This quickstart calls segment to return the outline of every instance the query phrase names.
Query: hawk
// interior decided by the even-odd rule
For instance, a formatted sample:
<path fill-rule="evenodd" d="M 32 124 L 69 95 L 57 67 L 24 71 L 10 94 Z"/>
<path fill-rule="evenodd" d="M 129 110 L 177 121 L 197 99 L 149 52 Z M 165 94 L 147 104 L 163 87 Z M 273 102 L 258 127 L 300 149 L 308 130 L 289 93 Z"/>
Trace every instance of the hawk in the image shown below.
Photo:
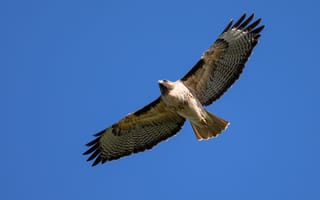
<path fill-rule="evenodd" d="M 85 145 L 90 148 L 82 154 L 86 155 L 91 154 L 87 160 L 88 161 L 94 160 L 92 166 L 109 161 L 117 159 L 135 153 L 144 151 L 151 148 L 160 142 L 176 134 L 182 127 L 187 118 L 190 121 L 191 125 L 198 140 L 206 140 L 218 135 L 227 128 L 229 122 L 207 111 L 204 107 L 209 105 L 223 95 L 227 90 L 239 77 L 250 54 L 257 43 L 264 26 L 260 24 L 261 18 L 254 21 L 254 13 L 247 18 L 245 13 L 235 23 L 231 20 L 217 39 L 209 49 L 202 55 L 200 59 L 195 65 L 184 77 L 174 82 L 167 80 L 158 80 L 161 94 L 158 98 L 149 104 L 135 112 L 129 114 L 116 123 L 94 135 L 96 138 Z"/>

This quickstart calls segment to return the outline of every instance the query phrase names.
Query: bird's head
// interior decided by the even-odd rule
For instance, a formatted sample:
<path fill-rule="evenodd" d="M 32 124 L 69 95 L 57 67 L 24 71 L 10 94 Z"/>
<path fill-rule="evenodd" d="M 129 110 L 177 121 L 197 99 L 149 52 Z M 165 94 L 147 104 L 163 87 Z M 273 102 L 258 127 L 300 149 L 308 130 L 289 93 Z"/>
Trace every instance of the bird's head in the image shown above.
<path fill-rule="evenodd" d="M 162 95 L 164 95 L 168 93 L 168 92 L 174 88 L 174 83 L 168 80 L 159 80 L 158 82 L 160 89 Z"/>

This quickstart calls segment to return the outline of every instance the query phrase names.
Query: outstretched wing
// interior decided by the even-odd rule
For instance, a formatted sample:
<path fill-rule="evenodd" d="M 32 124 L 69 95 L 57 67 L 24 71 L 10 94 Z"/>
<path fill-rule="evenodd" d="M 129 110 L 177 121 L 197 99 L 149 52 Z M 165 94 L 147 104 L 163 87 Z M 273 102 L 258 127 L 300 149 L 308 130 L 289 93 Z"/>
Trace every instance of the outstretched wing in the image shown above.
<path fill-rule="evenodd" d="M 259 33 L 263 30 L 264 26 L 257 27 L 262 19 L 259 19 L 251 23 L 254 17 L 254 13 L 246 19 L 246 14 L 243 14 L 234 25 L 232 20 L 211 47 L 203 54 L 201 58 L 195 66 L 181 79 L 186 86 L 194 93 L 203 105 L 208 105 L 210 104 L 224 94 L 229 87 L 238 79 L 244 67 L 245 63 L 250 55 L 254 47 L 257 43 L 260 35 Z"/>
<path fill-rule="evenodd" d="M 130 114 L 111 126 L 95 135 L 97 138 L 87 144 L 89 148 L 83 155 L 91 154 L 87 161 L 95 159 L 92 166 L 94 166 L 101 162 L 102 163 L 135 153 L 150 149 L 160 142 L 176 134 L 181 128 L 185 122 L 184 118 L 171 111 L 170 112 L 159 96 L 159 98 L 143 108 L 135 112 Z"/>

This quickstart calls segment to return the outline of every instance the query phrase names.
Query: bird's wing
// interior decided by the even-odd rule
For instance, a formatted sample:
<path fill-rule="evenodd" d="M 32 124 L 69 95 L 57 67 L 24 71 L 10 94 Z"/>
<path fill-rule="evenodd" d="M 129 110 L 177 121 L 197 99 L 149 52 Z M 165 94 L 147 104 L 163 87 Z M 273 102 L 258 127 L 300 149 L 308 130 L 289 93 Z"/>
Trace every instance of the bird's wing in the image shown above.
<path fill-rule="evenodd" d="M 243 14 L 237 22 L 233 24 L 233 20 L 229 23 L 219 37 L 209 49 L 203 54 L 201 58 L 195 66 L 181 79 L 186 86 L 193 92 L 203 105 L 208 105 L 220 97 L 239 77 L 244 67 L 245 63 L 250 55 L 254 47 L 257 43 L 261 32 L 264 26 L 258 26 L 261 20 L 260 18 L 253 22 L 254 15 L 253 14 L 246 19 L 246 14 Z"/>
<path fill-rule="evenodd" d="M 129 114 L 118 122 L 95 135 L 97 137 L 86 145 L 90 148 L 83 155 L 91 154 L 87 161 L 95 159 L 92 165 L 96 165 L 101 162 L 102 163 L 135 153 L 150 149 L 160 142 L 176 134 L 180 130 L 186 120 L 177 114 L 170 111 L 159 97 L 159 98 L 143 108 L 133 113 Z"/>

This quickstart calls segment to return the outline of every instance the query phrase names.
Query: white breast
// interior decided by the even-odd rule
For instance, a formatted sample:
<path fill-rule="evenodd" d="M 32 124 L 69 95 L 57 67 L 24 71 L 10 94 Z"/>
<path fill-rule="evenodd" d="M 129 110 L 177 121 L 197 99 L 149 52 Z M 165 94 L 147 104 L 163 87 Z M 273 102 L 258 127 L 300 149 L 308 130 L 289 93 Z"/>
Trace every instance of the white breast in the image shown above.
<path fill-rule="evenodd" d="M 205 113 L 204 109 L 200 102 L 193 95 L 190 91 L 182 82 L 178 80 L 174 83 L 175 87 L 171 90 L 170 90 L 168 94 L 162 97 L 163 99 L 170 109 L 177 113 L 183 117 L 188 119 L 192 121 L 197 121 L 204 117 Z"/>

